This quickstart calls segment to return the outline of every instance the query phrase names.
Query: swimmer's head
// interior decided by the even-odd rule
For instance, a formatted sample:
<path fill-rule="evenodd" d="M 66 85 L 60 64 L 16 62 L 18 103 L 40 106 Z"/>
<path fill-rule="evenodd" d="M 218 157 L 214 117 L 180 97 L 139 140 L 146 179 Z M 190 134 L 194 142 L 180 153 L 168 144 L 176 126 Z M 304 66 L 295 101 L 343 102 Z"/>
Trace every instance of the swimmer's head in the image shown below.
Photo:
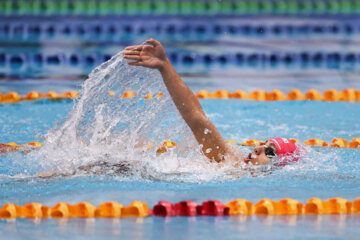
<path fill-rule="evenodd" d="M 294 153 L 297 148 L 293 142 L 288 139 L 284 138 L 274 138 L 267 141 L 255 147 L 253 152 L 249 154 L 247 158 L 244 159 L 245 163 L 249 163 L 250 162 L 254 165 L 262 165 L 270 163 L 271 159 L 277 155 L 281 161 L 276 165 L 280 166 L 284 166 L 291 162 L 296 162 L 298 159 L 298 157 L 294 156 Z"/>

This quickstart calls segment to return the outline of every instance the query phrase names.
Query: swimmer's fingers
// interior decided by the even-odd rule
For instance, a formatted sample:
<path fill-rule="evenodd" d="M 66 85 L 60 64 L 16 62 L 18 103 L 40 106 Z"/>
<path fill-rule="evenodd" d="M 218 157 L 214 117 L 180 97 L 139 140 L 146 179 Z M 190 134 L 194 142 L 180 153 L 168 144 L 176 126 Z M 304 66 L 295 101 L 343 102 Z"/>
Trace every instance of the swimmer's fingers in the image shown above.
<path fill-rule="evenodd" d="M 129 46 L 125 48 L 125 50 L 140 51 L 142 50 L 144 46 L 142 45 L 132 45 L 134 46 Z"/>
<path fill-rule="evenodd" d="M 129 60 L 133 60 L 140 61 L 142 60 L 142 57 L 138 55 L 124 55 L 124 58 Z"/>
<path fill-rule="evenodd" d="M 141 52 L 140 51 L 132 50 L 126 50 L 122 52 L 124 56 L 129 55 L 140 55 Z"/>
<path fill-rule="evenodd" d="M 146 43 L 148 43 L 154 46 L 155 47 L 159 45 L 160 45 L 160 41 L 159 43 L 157 40 L 150 38 L 152 39 L 147 40 Z"/>

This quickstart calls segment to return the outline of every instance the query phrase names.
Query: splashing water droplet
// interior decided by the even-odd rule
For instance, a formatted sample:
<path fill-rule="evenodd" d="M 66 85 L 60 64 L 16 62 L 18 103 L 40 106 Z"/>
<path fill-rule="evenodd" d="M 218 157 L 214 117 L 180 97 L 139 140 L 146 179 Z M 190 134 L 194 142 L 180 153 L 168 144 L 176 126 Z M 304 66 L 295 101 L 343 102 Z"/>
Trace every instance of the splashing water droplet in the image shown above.
<path fill-rule="evenodd" d="M 189 128 L 181 117 L 170 97 L 158 71 L 146 68 L 129 66 L 120 52 L 108 61 L 97 67 L 89 74 L 89 78 L 84 82 L 78 99 L 62 125 L 51 130 L 46 135 L 44 144 L 39 151 L 32 156 L 41 166 L 43 170 L 50 170 L 54 169 L 63 174 L 77 174 L 82 170 L 93 173 L 119 173 L 114 168 L 119 167 L 145 178 L 166 180 L 179 179 L 179 175 L 190 176 L 191 181 L 198 181 L 208 177 L 208 171 L 218 170 L 218 166 L 210 164 L 208 160 L 202 155 L 199 147 Z M 171 140 L 178 143 L 177 147 L 156 157 L 156 149 L 161 146 L 164 140 Z M 155 94 L 162 93 L 162 98 L 143 99 L 150 92 Z M 137 95 L 130 98 L 121 98 L 126 91 L 135 91 Z M 109 96 L 109 91 L 116 93 Z M 153 147 L 148 149 L 149 144 Z M 189 178 L 184 176 L 183 180 Z"/>

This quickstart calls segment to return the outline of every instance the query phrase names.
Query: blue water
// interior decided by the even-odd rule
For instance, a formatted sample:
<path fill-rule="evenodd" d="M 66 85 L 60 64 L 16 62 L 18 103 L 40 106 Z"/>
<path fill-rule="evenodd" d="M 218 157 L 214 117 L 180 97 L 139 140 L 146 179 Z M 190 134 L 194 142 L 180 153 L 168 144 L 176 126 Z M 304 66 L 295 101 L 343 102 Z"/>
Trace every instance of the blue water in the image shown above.
<path fill-rule="evenodd" d="M 334 197 L 342 197 L 351 200 L 358 199 L 360 190 L 359 185 L 360 156 L 357 149 L 315 148 L 308 148 L 309 154 L 297 164 L 276 170 L 270 175 L 256 177 L 249 175 L 242 179 L 226 181 L 214 179 L 206 182 L 184 182 L 180 180 L 162 181 L 132 177 L 104 175 L 80 176 L 66 178 L 44 179 L 28 176 L 31 170 L 24 160 L 26 156 L 19 152 L 0 157 L 0 188 L 0 205 L 10 202 L 21 204 L 32 202 L 40 202 L 50 207 L 61 201 L 72 203 L 89 200 L 94 206 L 106 201 L 114 200 L 126 205 L 135 200 L 147 202 L 151 207 L 161 200 L 167 200 L 174 203 L 183 200 L 192 200 L 199 203 L 209 199 L 217 199 L 225 203 L 237 198 L 245 198 L 255 203 L 264 197 L 276 200 L 289 197 L 305 203 L 311 196 L 326 199 Z M 207 235 L 231 238 L 240 234 L 251 238 L 264 237 L 271 233 L 273 238 L 305 238 L 315 236 L 325 238 L 339 237 L 352 238 L 355 234 L 353 229 L 360 224 L 357 216 L 323 216 L 277 217 L 216 218 L 208 217 L 163 219 L 152 217 L 145 219 L 97 220 L 73 219 L 61 221 L 51 219 L 43 220 L 39 224 L 31 220 L 22 219 L 15 222 L 7 222 L 1 219 L 0 230 L 10 237 L 17 238 L 31 233 L 34 238 L 73 236 L 79 239 L 87 237 L 130 237 L 155 238 L 159 236 L 181 231 L 183 235 L 177 235 L 176 239 L 197 239 Z M 240 142 L 250 139 L 267 139 L 279 136 L 299 139 L 303 141 L 310 138 L 319 138 L 329 142 L 336 136 L 350 140 L 360 135 L 359 127 L 360 105 L 356 103 L 336 102 L 337 103 L 303 101 L 265 102 L 241 100 L 200 100 L 206 113 L 218 128 L 225 139 L 233 139 Z M 24 102 L 0 105 L 2 116 L 0 120 L 1 128 L 0 143 L 15 142 L 22 144 L 33 141 L 43 141 L 42 136 L 56 124 L 61 124 L 74 103 L 71 99 L 58 102 L 41 100 L 34 102 Z M 60 82 L 39 85 L 39 81 L 29 80 L 23 83 L 22 94 L 35 88 L 45 92 Z M 75 89 L 79 90 L 80 82 L 64 82 L 59 92 Z M 20 82 L 2 83 L 2 89 L 13 90 Z M 187 80 L 190 87 L 195 90 L 199 87 L 199 82 L 196 78 Z M 263 231 L 256 231 L 260 226 Z M 201 83 L 202 88 L 207 83 Z M 244 147 L 244 151 L 251 150 Z M 214 80 L 217 85 L 219 80 Z"/>
<path fill-rule="evenodd" d="M 6 176 L 27 173 L 26 165 L 22 160 L 21 153 L 9 154 L 0 158 L 0 172 L 3 176 L 0 183 L 4 190 L 0 194 L 1 203 L 12 202 L 23 204 L 33 201 L 41 202 L 50 206 L 60 200 L 73 203 L 91 199 L 92 203 L 97 204 L 112 199 L 117 199 L 122 203 L 127 204 L 136 199 L 148 202 L 151 206 L 161 199 L 165 199 L 174 202 L 186 199 L 196 200 L 198 202 L 214 198 L 226 202 L 239 197 L 253 201 L 257 201 L 264 197 L 275 199 L 291 197 L 304 202 L 311 197 L 329 198 L 339 196 L 352 200 L 358 197 L 359 189 L 358 184 L 359 178 L 357 173 L 360 169 L 360 157 L 356 149 L 316 148 L 308 149 L 308 155 L 298 164 L 280 169 L 265 177 L 253 177 L 249 176 L 238 180 L 226 182 L 213 180 L 205 183 L 186 183 L 174 181 L 167 182 L 143 180 L 137 178 L 116 176 L 98 176 L 43 180 L 35 177 L 14 179 Z M 206 113 L 217 127 L 225 139 L 233 139 L 238 142 L 250 139 L 257 139 L 264 140 L 276 137 L 298 138 L 302 142 L 310 138 L 319 138 L 328 142 L 337 137 L 344 138 L 350 140 L 360 135 L 360 124 L 357 120 L 360 116 L 360 105 L 356 103 L 336 102 L 338 103 L 302 101 L 266 102 L 239 100 L 200 100 Z M 24 102 L 13 104 L 1 104 L 0 109 L 3 114 L 1 119 L 2 133 L 0 139 L 1 143 L 14 142 L 21 144 L 33 141 L 43 142 L 42 136 L 56 124 L 60 124 L 71 109 L 74 101 L 68 100 L 60 102 L 54 102 L 46 100 L 41 100 L 34 102 Z"/>
<path fill-rule="evenodd" d="M 15 238 L 38 239 L 42 238 L 61 239 L 68 237 L 79 239 L 115 239 L 119 238 L 144 239 L 204 239 L 204 236 L 208 236 L 214 239 L 236 239 L 240 238 L 253 239 L 265 238 L 282 239 L 313 239 L 315 235 L 317 239 L 356 239 L 357 230 L 359 226 L 359 215 L 345 216 L 338 215 L 326 216 L 313 216 L 275 216 L 231 217 L 213 217 L 189 218 L 185 217 L 163 218 L 155 217 L 143 219 L 97 219 L 94 221 L 90 219 L 64 219 L 56 220 L 52 219 L 37 221 L 20 219 L 15 222 L 6 223 L 0 220 L 2 233 L 9 238 Z"/>

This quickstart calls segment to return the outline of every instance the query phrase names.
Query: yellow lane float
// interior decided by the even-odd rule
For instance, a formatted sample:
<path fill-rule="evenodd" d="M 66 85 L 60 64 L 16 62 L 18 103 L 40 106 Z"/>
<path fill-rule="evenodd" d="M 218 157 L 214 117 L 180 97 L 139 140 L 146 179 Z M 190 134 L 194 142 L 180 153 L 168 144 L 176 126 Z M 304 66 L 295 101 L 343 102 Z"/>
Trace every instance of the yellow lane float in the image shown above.
<path fill-rule="evenodd" d="M 306 92 L 305 95 L 298 89 L 291 90 L 286 94 L 282 91 L 278 89 L 274 89 L 273 91 L 267 92 L 263 90 L 258 90 L 248 93 L 242 90 L 237 90 L 233 92 L 230 92 L 226 90 L 219 90 L 212 92 L 205 90 L 201 90 L 196 93 L 196 97 L 200 99 L 245 99 L 263 101 L 281 101 L 285 100 L 290 101 L 302 100 L 323 101 L 346 101 L 351 102 L 360 101 L 360 90 L 357 90 L 350 88 L 339 91 L 332 89 L 325 90 L 323 96 L 317 89 L 311 89 Z M 80 94 L 75 91 L 71 91 L 60 94 L 53 91 L 43 94 L 39 92 L 33 91 L 22 97 L 17 92 L 0 93 L 0 103 L 15 103 L 21 101 L 29 100 L 33 101 L 39 99 L 44 99 L 44 98 L 52 100 L 69 99 L 74 99 Z M 131 98 L 137 96 L 137 93 L 133 91 L 125 91 L 122 96 L 122 98 Z M 116 91 L 108 90 L 108 95 L 112 96 L 116 95 Z M 152 92 L 143 97 L 150 100 L 153 97 Z M 157 98 L 163 96 L 163 92 L 156 95 Z"/>
<path fill-rule="evenodd" d="M 185 201 L 179 202 L 191 204 L 187 207 L 193 208 L 195 214 L 185 214 L 181 212 L 182 210 L 178 208 L 179 204 L 172 204 L 166 201 L 159 201 L 163 205 L 161 214 L 155 213 L 160 209 L 155 209 L 156 204 L 153 209 L 148 209 L 147 203 L 139 201 L 133 201 L 129 206 L 125 206 L 115 201 L 101 203 L 98 208 L 88 202 L 83 202 L 72 205 L 64 202 L 60 202 L 56 204 L 51 208 L 39 203 L 30 203 L 22 206 L 12 203 L 5 204 L 0 210 L 0 219 L 29 218 L 74 218 L 121 218 L 132 217 L 143 218 L 154 214 L 157 216 L 201 216 L 210 214 L 201 214 L 197 209 L 204 208 L 205 204 L 201 205 L 191 201 Z M 309 215 L 340 214 L 356 214 L 360 213 L 360 199 L 356 199 L 352 202 L 340 197 L 325 200 L 318 198 L 311 198 L 304 204 L 294 199 L 287 198 L 276 201 L 269 199 L 262 199 L 258 202 L 254 204 L 246 199 L 236 199 L 224 204 L 217 200 L 213 200 L 207 201 L 215 204 L 213 207 L 221 210 L 218 215 L 242 216 L 261 215 L 301 215 L 305 214 Z"/>

